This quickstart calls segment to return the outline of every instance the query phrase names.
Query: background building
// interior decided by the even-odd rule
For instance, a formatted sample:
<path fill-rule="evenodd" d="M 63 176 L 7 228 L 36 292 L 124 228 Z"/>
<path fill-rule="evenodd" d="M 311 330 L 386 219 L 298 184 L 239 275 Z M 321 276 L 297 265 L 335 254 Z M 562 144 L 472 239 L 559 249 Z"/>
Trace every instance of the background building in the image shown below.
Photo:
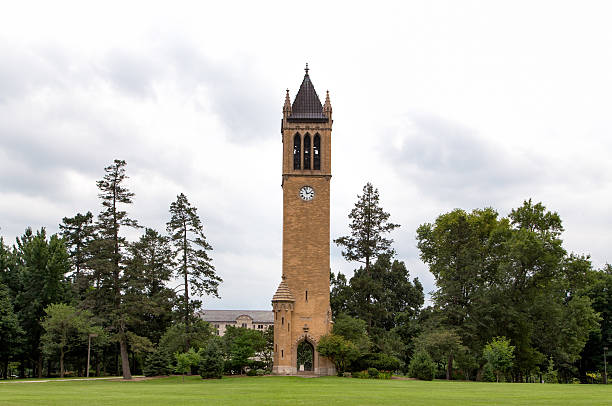
<path fill-rule="evenodd" d="M 201 319 L 210 323 L 213 327 L 217 335 L 223 336 L 227 326 L 241 327 L 263 331 L 274 325 L 274 315 L 273 311 L 267 310 L 204 310 L 199 315 Z"/>

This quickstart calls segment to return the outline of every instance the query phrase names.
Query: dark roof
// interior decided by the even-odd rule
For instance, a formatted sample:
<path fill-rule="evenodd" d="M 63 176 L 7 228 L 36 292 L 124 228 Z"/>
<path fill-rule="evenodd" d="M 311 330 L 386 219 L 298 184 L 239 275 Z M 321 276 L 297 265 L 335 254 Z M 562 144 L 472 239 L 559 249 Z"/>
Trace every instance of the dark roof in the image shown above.
<path fill-rule="evenodd" d="M 288 118 L 288 121 L 299 122 L 327 122 L 328 120 L 323 111 L 323 107 L 321 102 L 309 77 L 308 71 L 306 71 L 303 81 L 292 105 L 291 113 Z"/>
<path fill-rule="evenodd" d="M 243 315 L 249 316 L 254 322 L 261 322 L 272 323 L 274 320 L 274 314 L 272 310 L 205 310 L 199 313 L 200 318 L 209 322 L 235 322 L 237 318 Z"/>

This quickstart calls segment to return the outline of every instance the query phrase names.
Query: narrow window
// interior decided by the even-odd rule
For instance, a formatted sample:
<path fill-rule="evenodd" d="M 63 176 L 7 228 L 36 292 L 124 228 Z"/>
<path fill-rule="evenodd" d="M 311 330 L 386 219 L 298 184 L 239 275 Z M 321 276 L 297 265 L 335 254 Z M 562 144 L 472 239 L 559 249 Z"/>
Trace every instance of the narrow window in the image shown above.
<path fill-rule="evenodd" d="M 320 170 L 320 161 L 321 157 L 320 144 L 320 137 L 317 133 L 314 137 L 313 158 L 313 169 L 316 170 Z"/>
<path fill-rule="evenodd" d="M 278 346 L 276 343 L 275 348 L 275 352 L 279 351 L 278 350 Z"/>
<path fill-rule="evenodd" d="M 288 322 L 288 331 L 290 331 L 290 322 Z"/>
<path fill-rule="evenodd" d="M 308 302 L 308 292 L 306 289 L 305 294 L 305 301 Z"/>
<path fill-rule="evenodd" d="M 284 350 L 281 350 L 281 358 L 284 358 Z"/>
<path fill-rule="evenodd" d="M 293 161 L 294 169 L 300 169 L 301 167 L 300 163 L 301 155 L 301 141 L 299 133 L 297 133 L 294 137 L 293 157 Z"/>
<path fill-rule="evenodd" d="M 282 317 L 281 320 L 281 324 L 284 325 L 284 317 Z"/>
<path fill-rule="evenodd" d="M 304 138 L 304 161 L 303 168 L 306 169 L 310 169 L 311 167 L 311 161 L 310 163 L 311 157 L 311 144 L 310 135 L 306 134 Z"/>

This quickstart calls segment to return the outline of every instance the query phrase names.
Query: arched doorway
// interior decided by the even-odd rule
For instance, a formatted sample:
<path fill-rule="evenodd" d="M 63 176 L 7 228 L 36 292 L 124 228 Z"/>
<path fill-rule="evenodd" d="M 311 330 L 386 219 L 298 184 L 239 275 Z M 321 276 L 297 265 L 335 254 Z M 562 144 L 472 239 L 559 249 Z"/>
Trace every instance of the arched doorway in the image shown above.
<path fill-rule="evenodd" d="M 314 371 L 314 347 L 311 343 L 306 340 L 300 342 L 297 348 L 297 372 L 310 372 Z"/>

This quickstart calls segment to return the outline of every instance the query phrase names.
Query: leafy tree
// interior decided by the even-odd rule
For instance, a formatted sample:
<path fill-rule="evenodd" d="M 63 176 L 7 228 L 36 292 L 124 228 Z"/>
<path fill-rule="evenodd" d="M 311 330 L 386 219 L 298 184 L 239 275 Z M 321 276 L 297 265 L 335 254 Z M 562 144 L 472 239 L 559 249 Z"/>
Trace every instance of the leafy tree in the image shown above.
<path fill-rule="evenodd" d="M 190 292 L 198 295 L 207 294 L 218 297 L 218 286 L 222 279 L 216 275 L 212 261 L 206 252 L 212 250 L 212 246 L 206 241 L 201 221 L 197 213 L 197 209 L 189 203 L 186 196 L 181 193 L 175 202 L 171 203 L 170 208 L 171 219 L 167 224 L 167 231 L 170 235 L 171 241 L 175 248 L 175 253 L 178 263 L 176 275 L 183 279 L 183 294 L 182 309 L 184 313 L 184 323 L 187 334 L 191 324 L 193 311 L 201 304 L 197 301 L 190 301 Z M 185 344 L 186 350 L 190 345 L 188 340 Z"/>
<path fill-rule="evenodd" d="M 510 341 L 504 337 L 496 337 L 489 343 L 485 347 L 483 351 L 483 358 L 489 363 L 496 375 L 497 381 L 499 383 L 500 374 L 503 373 L 513 366 L 514 354 L 514 346 L 510 345 Z"/>
<path fill-rule="evenodd" d="M 427 331 L 418 337 L 416 346 L 425 350 L 429 353 L 434 361 L 442 364 L 446 364 L 446 380 L 452 380 L 453 361 L 455 356 L 465 351 L 465 348 L 462 344 L 460 337 L 453 330 L 439 329 L 437 330 Z"/>
<path fill-rule="evenodd" d="M 175 371 L 178 373 L 182 374 L 182 381 L 184 381 L 185 374 L 191 371 L 191 355 L 186 352 L 181 353 L 177 352 L 175 355 L 176 364 Z"/>
<path fill-rule="evenodd" d="M 367 327 L 365 321 L 343 314 L 339 314 L 334 321 L 333 330 L 333 334 L 341 336 L 355 345 L 359 352 L 364 353 L 370 352 L 371 342 L 367 332 Z"/>
<path fill-rule="evenodd" d="M 102 201 L 103 211 L 99 214 L 96 226 L 100 236 L 98 256 L 96 260 L 101 274 L 102 291 L 108 294 L 105 309 L 98 309 L 107 313 L 110 317 L 111 327 L 119 344 L 121 358 L 122 374 L 124 379 L 131 379 L 131 374 L 128 356 L 127 331 L 128 316 L 123 295 L 125 284 L 123 272 L 125 255 L 124 251 L 127 245 L 126 238 L 120 234 L 121 227 L 139 228 L 136 221 L 128 217 L 127 211 L 119 209 L 121 205 L 127 205 L 132 203 L 133 193 L 123 186 L 123 182 L 128 178 L 125 172 L 126 161 L 122 160 L 114 160 L 113 164 L 105 168 L 105 176 L 96 184 L 100 192 L 98 196 Z"/>
<path fill-rule="evenodd" d="M 86 267 L 90 256 L 89 246 L 94 239 L 95 233 L 95 228 L 93 224 L 93 214 L 89 211 L 85 214 L 78 213 L 73 217 L 64 217 L 61 224 L 59 225 L 60 231 L 68 250 L 74 271 L 74 282 L 77 288 L 79 294 L 86 286 L 86 282 L 82 278 L 82 274 Z"/>
<path fill-rule="evenodd" d="M 38 377 L 42 377 L 42 371 L 43 355 L 40 349 L 40 340 L 43 333 L 41 322 L 45 314 L 44 310 L 49 304 L 70 302 L 70 286 L 65 276 L 68 272 L 70 267 L 68 254 L 61 238 L 53 234 L 49 240 L 44 228 L 34 234 L 29 227 L 22 237 L 17 238 L 16 252 L 19 283 L 15 301 L 15 307 L 27 341 L 25 351 L 36 364 L 36 372 Z"/>
<path fill-rule="evenodd" d="M 45 308 L 46 316 L 42 323 L 45 332 L 42 337 L 42 348 L 44 353 L 51 355 L 59 351 L 60 371 L 60 377 L 63 378 L 65 372 L 64 363 L 65 355 L 70 352 L 73 348 L 85 342 L 89 333 L 100 333 L 99 328 L 94 328 L 90 323 L 91 314 L 86 311 L 79 311 L 75 307 L 65 304 L 59 303 L 50 305 Z"/>
<path fill-rule="evenodd" d="M 272 325 L 267 328 L 263 333 L 265 341 L 265 345 L 262 352 L 261 351 L 261 356 L 265 364 L 265 366 L 268 371 L 272 371 L 273 363 L 274 339 L 274 326 Z"/>
<path fill-rule="evenodd" d="M 358 200 L 350 214 L 349 214 L 351 234 L 347 236 L 340 237 L 334 240 L 336 244 L 344 248 L 342 255 L 349 261 L 356 261 L 364 264 L 366 272 L 370 272 L 370 265 L 372 260 L 383 254 L 393 256 L 394 252 L 391 246 L 394 240 L 383 237 L 400 225 L 388 222 L 390 214 L 384 211 L 379 204 L 379 196 L 378 189 L 374 188 L 371 183 L 367 183 L 363 189 L 363 194 L 358 196 Z"/>
<path fill-rule="evenodd" d="M 319 354 L 330 359 L 335 365 L 338 376 L 342 376 L 349 364 L 359 356 L 359 352 L 355 344 L 347 340 L 343 337 L 332 333 L 328 333 L 320 338 L 317 347 Z"/>
<path fill-rule="evenodd" d="M 0 284 L 0 360 L 2 367 L 0 371 L 0 375 L 7 379 L 8 377 L 8 371 L 9 361 L 15 354 L 23 333 L 16 314 L 15 314 L 9 290 L 1 281 Z"/>
<path fill-rule="evenodd" d="M 212 336 L 212 328 L 208 322 L 201 320 L 196 320 L 192 325 L 189 333 L 185 333 L 185 325 L 182 323 L 178 323 L 174 324 L 168 328 L 159 341 L 159 348 L 170 354 L 184 351 L 184 343 L 188 340 L 193 348 L 200 349 L 205 348 L 209 340 Z"/>
<path fill-rule="evenodd" d="M 434 379 L 436 366 L 435 365 L 427 351 L 423 350 L 417 350 L 412 359 L 409 365 L 409 376 L 422 380 L 426 380 L 430 381 Z"/>
<path fill-rule="evenodd" d="M 266 341 L 262 332 L 255 330 L 238 327 L 227 326 L 223 338 L 225 345 L 228 360 L 228 364 L 231 370 L 244 373 L 244 368 L 250 365 L 250 359 L 256 355 L 264 351 L 266 345 Z"/>
<path fill-rule="evenodd" d="M 221 379 L 224 366 L 224 360 L 221 339 L 217 337 L 213 337 L 207 344 L 202 353 L 199 368 L 200 374 L 203 379 L 211 379 L 209 378 Z"/>

